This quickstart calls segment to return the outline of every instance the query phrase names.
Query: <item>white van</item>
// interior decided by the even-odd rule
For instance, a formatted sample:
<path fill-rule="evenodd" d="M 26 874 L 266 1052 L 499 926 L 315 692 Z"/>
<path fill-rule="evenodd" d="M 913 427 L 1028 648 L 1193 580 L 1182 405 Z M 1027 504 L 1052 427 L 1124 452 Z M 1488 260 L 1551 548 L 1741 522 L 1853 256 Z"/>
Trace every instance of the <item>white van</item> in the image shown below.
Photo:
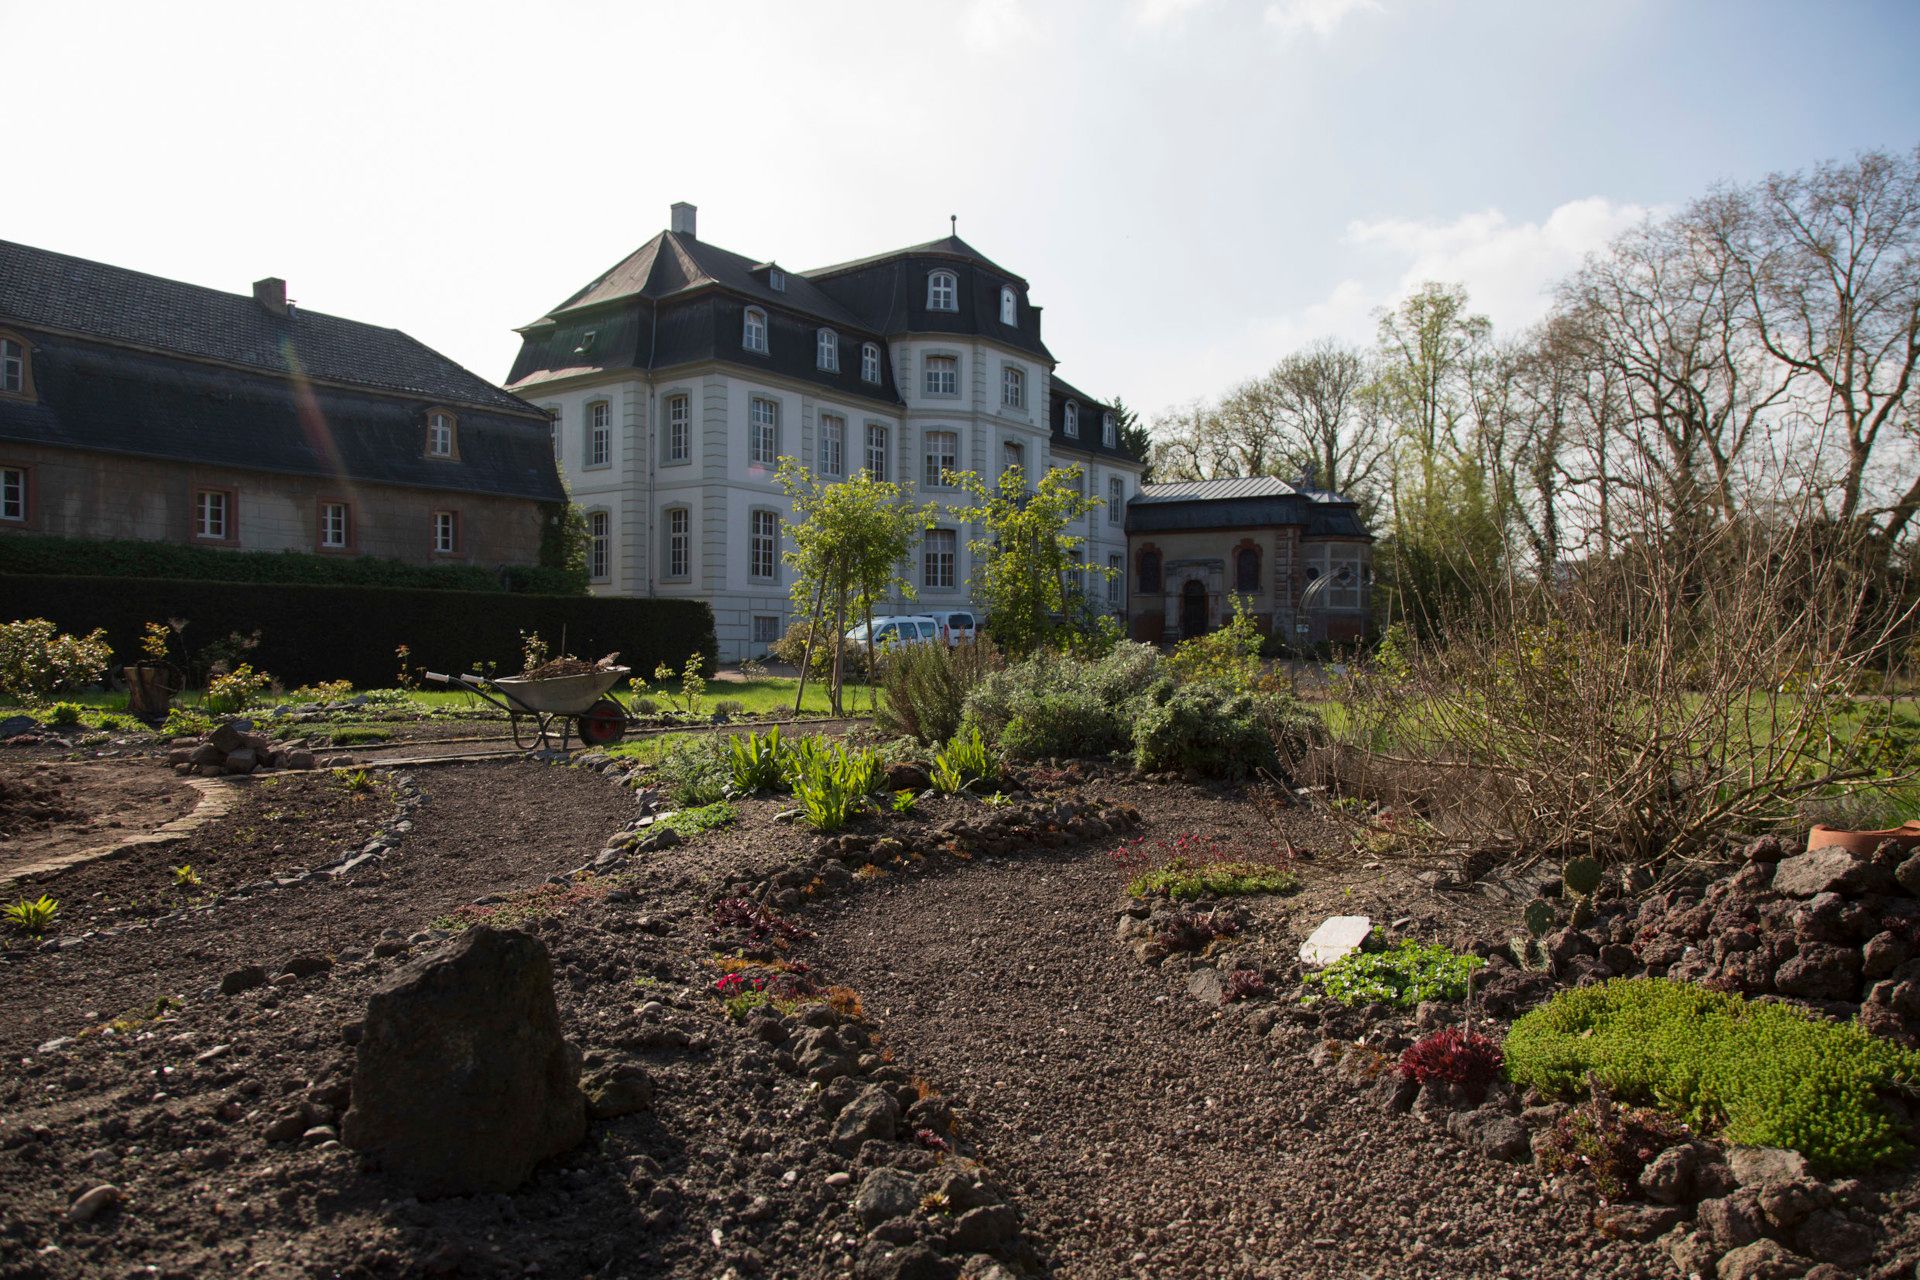
<path fill-rule="evenodd" d="M 869 642 L 867 624 L 863 623 L 848 631 L 844 639 L 853 646 L 885 649 L 892 646 L 935 642 L 941 638 L 940 624 L 932 617 L 925 615 L 880 616 L 872 620 L 872 638 Z"/>
<path fill-rule="evenodd" d="M 978 625 L 975 615 L 966 610 L 956 610 L 940 615 L 941 630 L 949 647 L 976 640 L 978 634 Z"/>

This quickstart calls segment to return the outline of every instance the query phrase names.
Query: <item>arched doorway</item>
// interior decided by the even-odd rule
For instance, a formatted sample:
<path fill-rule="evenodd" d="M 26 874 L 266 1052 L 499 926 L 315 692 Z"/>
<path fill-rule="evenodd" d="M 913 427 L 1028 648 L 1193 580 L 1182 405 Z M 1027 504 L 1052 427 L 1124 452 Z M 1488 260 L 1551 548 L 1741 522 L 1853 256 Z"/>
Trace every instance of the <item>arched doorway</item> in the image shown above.
<path fill-rule="evenodd" d="M 1198 579 L 1187 579 L 1182 588 L 1181 619 L 1181 637 L 1185 639 L 1204 634 L 1209 629 L 1208 606 L 1208 593 L 1205 583 Z"/>

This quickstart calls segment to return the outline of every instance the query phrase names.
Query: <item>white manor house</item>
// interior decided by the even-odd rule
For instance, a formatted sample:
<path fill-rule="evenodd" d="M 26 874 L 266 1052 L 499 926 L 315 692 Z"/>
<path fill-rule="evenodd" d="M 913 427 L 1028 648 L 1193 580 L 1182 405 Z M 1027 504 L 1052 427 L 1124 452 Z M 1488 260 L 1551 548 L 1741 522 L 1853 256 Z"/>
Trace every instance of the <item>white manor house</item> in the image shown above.
<path fill-rule="evenodd" d="M 1057 378 L 1026 280 L 994 264 L 956 236 L 802 273 L 724 250 L 697 239 L 694 206 L 673 205 L 670 227 L 525 329 L 508 388 L 552 413 L 555 459 L 591 531 L 590 575 L 596 594 L 704 597 L 714 612 L 721 661 L 763 655 L 789 622 L 791 573 L 781 559 L 791 504 L 773 481 L 780 459 L 792 456 L 825 480 L 865 468 L 916 489 L 920 500 L 961 500 L 944 473 L 972 470 L 989 479 L 1016 464 L 1031 478 L 1054 466 L 1076 468 L 1101 502 L 1085 522 L 1088 558 L 1117 572 L 1089 587 L 1117 618 L 1127 610 L 1126 503 L 1139 492 L 1143 464 L 1125 451 L 1111 410 Z M 970 607 L 968 530 L 947 521 L 930 530 L 909 569 L 918 593 L 915 613 Z"/>

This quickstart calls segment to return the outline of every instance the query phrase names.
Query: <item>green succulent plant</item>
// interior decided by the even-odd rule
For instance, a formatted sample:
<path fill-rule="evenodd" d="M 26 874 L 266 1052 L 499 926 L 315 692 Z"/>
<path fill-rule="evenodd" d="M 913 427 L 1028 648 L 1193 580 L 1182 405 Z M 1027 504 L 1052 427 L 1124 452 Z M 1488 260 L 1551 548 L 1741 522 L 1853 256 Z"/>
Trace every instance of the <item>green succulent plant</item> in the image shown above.
<path fill-rule="evenodd" d="M 1523 912 L 1523 922 L 1530 936 L 1535 939 L 1542 937 L 1551 929 L 1554 921 L 1554 913 L 1551 905 L 1544 899 L 1536 898 L 1527 904 Z"/>

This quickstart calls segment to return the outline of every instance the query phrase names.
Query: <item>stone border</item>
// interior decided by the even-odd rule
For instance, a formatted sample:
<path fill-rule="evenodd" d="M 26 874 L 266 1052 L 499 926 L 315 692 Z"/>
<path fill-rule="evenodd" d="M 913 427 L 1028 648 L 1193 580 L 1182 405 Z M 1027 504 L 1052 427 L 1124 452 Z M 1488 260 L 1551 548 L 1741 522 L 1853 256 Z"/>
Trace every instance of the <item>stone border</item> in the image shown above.
<path fill-rule="evenodd" d="M 0 873 L 0 888 L 23 879 L 95 861 L 118 857 L 144 846 L 176 842 L 202 826 L 230 812 L 238 797 L 237 785 L 224 779 L 180 778 L 179 782 L 201 793 L 194 808 L 180 817 L 171 820 L 150 832 L 122 839 L 114 843 L 59 856 Z"/>

